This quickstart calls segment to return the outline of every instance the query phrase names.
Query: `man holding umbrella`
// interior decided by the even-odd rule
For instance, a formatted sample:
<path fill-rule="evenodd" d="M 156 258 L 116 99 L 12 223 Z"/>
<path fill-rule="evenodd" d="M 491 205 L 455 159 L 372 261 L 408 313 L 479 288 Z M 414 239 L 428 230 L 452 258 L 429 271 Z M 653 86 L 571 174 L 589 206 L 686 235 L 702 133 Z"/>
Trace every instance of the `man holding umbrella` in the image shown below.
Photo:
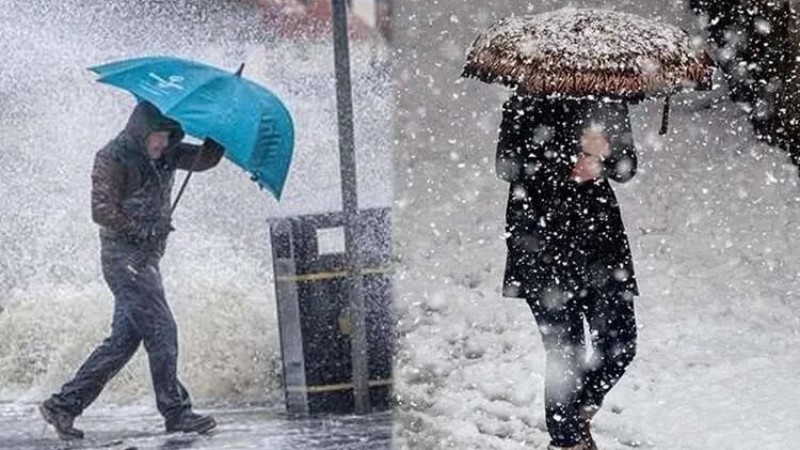
<path fill-rule="evenodd" d="M 589 427 L 609 391 L 617 384 L 636 354 L 637 331 L 633 299 L 639 294 L 629 245 L 618 204 L 609 181 L 626 182 L 635 175 L 638 160 L 633 141 L 627 104 L 650 95 L 668 95 L 686 86 L 703 84 L 710 79 L 710 57 L 701 49 L 695 48 L 688 34 L 679 29 L 621 12 L 565 9 L 549 13 L 501 20 L 476 40 L 468 55 L 463 75 L 512 86 L 516 91 L 504 105 L 495 165 L 498 177 L 510 183 L 506 223 L 508 251 L 503 296 L 525 299 L 536 320 L 546 353 L 545 412 L 551 450 L 597 450 Z M 591 341 L 591 359 L 585 348 L 585 341 Z M 661 129 L 666 132 L 667 107 Z M 591 332 L 586 336 L 584 323 Z"/>
<path fill-rule="evenodd" d="M 167 431 L 204 432 L 216 427 L 215 419 L 192 412 L 189 395 L 176 376 L 178 348 L 176 325 L 164 296 L 159 266 L 172 225 L 172 213 L 192 172 L 207 170 L 217 165 L 224 154 L 232 162 L 250 174 L 251 179 L 280 199 L 293 155 L 294 133 L 291 116 L 283 103 L 268 89 L 242 77 L 243 65 L 234 73 L 198 62 L 172 57 L 147 57 L 114 62 L 90 68 L 100 76 L 99 82 L 127 90 L 139 100 L 124 130 L 97 154 L 93 173 L 92 204 L 93 220 L 100 225 L 102 272 L 115 298 L 111 335 L 89 357 L 72 380 L 42 404 L 40 409 L 46 421 L 53 425 L 62 439 L 80 439 L 84 434 L 73 426 L 74 419 L 97 398 L 105 385 L 130 359 L 142 342 L 147 350 L 158 410 L 164 417 Z M 176 169 L 189 170 L 175 203 L 171 203 L 171 193 Z M 185 132 L 205 139 L 202 147 L 181 143 Z"/>
<path fill-rule="evenodd" d="M 217 165 L 224 154 L 221 146 L 207 139 L 201 147 L 180 142 L 185 134 L 177 122 L 166 117 L 151 103 L 141 102 L 135 108 L 124 130 L 114 139 L 97 153 L 92 174 L 92 219 L 100 226 L 101 262 L 104 277 L 115 299 L 111 334 L 88 358 L 71 381 L 42 404 L 40 409 L 46 421 L 53 425 L 62 439 L 81 439 L 84 432 L 73 427 L 73 422 L 98 396 L 107 382 L 121 370 L 143 343 L 147 352 L 158 410 L 164 416 L 166 431 L 205 432 L 217 426 L 213 418 L 192 412 L 189 394 L 177 378 L 178 345 L 176 324 L 164 295 L 159 263 L 165 249 L 168 235 L 173 229 L 171 225 L 171 193 L 176 169 L 204 171 Z"/>

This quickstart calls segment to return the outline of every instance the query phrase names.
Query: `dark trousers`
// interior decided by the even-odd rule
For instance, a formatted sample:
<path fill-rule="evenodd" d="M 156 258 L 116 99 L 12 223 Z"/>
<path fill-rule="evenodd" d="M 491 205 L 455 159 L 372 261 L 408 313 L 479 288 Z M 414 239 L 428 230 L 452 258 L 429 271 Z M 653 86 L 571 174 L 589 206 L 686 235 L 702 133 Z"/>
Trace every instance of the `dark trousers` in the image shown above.
<path fill-rule="evenodd" d="M 611 294 L 588 290 L 584 295 L 568 298 L 563 294 L 544 295 L 540 298 L 527 300 L 537 322 L 546 353 L 545 402 L 546 422 L 553 446 L 574 446 L 581 440 L 580 431 L 581 426 L 579 414 L 582 407 L 600 407 L 605 396 L 620 379 L 635 355 L 637 334 L 633 301 L 631 293 L 617 293 Z M 585 344 L 584 319 L 588 323 L 593 351 L 592 358 L 588 361 Z"/>
<path fill-rule="evenodd" d="M 80 415 L 98 396 L 108 381 L 115 376 L 132 357 L 142 342 L 147 352 L 150 370 L 159 412 L 167 419 L 175 417 L 182 411 L 192 407 L 189 395 L 176 377 L 178 348 L 176 324 L 165 298 L 159 267 L 160 253 L 143 250 L 130 244 L 103 239 L 101 260 L 104 277 L 114 296 L 114 309 L 111 335 L 96 348 L 80 368 L 74 378 L 63 386 L 60 392 L 52 396 L 51 403 L 75 416 Z"/>

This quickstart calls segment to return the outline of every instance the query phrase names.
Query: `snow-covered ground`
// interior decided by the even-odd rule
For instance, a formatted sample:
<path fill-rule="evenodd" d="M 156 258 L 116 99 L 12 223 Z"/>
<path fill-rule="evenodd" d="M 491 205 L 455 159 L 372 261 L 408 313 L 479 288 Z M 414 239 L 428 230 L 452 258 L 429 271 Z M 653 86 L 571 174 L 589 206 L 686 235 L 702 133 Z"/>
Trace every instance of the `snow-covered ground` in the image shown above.
<path fill-rule="evenodd" d="M 109 448 L 387 449 L 391 447 L 391 414 L 382 413 L 360 418 L 336 417 L 297 420 L 282 415 L 281 363 L 267 218 L 339 210 L 340 199 L 332 46 L 324 42 L 276 42 L 257 35 L 257 13 L 244 2 L 187 1 L 130 3 L 74 0 L 12 0 L 0 9 L 0 137 L 0 368 L 0 449 Z M 178 323 L 181 349 L 178 371 L 198 407 L 218 416 L 220 432 L 211 438 L 166 436 L 154 403 L 145 351 L 140 351 L 116 377 L 78 423 L 88 433 L 86 442 L 64 445 L 38 415 L 37 403 L 61 386 L 109 331 L 113 300 L 100 275 L 97 228 L 91 221 L 89 206 L 90 174 L 94 153 L 122 128 L 135 101 L 128 94 L 96 83 L 86 67 L 110 60 L 151 54 L 168 54 L 194 58 L 231 69 L 246 61 L 245 76 L 264 83 L 286 102 L 297 125 L 294 163 L 280 205 L 227 160 L 212 172 L 194 176 L 174 217 L 176 229 L 162 265 L 167 296 Z M 383 46 L 364 43 L 352 47 L 356 130 L 358 157 L 362 207 L 391 205 L 392 95 Z"/>
<path fill-rule="evenodd" d="M 687 95 L 675 100 L 669 135 L 657 136 L 662 103 L 654 101 L 632 107 L 632 121 L 642 169 L 631 183 L 615 186 L 630 239 L 642 295 L 636 302 L 640 337 L 637 358 L 596 419 L 596 436 L 601 449 L 640 448 L 694 450 L 717 448 L 743 450 L 796 448 L 800 438 L 799 394 L 795 386 L 800 377 L 800 280 L 800 189 L 797 172 L 781 151 L 757 142 L 744 115 L 719 92 L 708 95 Z M 395 305 L 400 334 L 396 390 L 400 403 L 395 425 L 396 449 L 545 449 L 547 442 L 542 403 L 544 352 L 531 315 L 524 302 L 500 297 L 505 250 L 502 234 L 507 185 L 494 177 L 493 160 L 499 109 L 508 92 L 473 81 L 457 81 L 464 48 L 494 19 L 520 9 L 519 2 L 496 0 L 485 5 L 449 0 L 430 2 L 400 1 L 401 59 L 399 66 L 399 146 L 396 156 L 395 248 L 399 258 Z M 617 9 L 642 14 L 653 12 L 672 23 L 692 22 L 678 2 L 641 1 L 617 2 Z M 533 12 L 553 9 L 567 2 L 531 3 Z M 600 2 L 582 1 L 572 5 L 606 6 Z"/>

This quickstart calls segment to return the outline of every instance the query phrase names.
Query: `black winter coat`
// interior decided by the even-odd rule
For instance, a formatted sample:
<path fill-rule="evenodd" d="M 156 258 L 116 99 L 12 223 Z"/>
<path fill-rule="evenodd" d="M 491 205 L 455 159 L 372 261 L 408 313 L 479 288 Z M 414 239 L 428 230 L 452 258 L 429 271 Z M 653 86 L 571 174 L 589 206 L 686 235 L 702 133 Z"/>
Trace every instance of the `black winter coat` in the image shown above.
<path fill-rule="evenodd" d="M 497 151 L 496 168 L 498 177 L 510 183 L 506 220 L 506 239 L 508 251 L 503 292 L 505 297 L 536 298 L 548 293 L 568 293 L 578 294 L 587 289 L 638 295 L 630 249 L 617 200 L 608 181 L 626 182 L 635 175 L 637 161 L 626 104 L 583 100 L 545 99 L 514 95 L 504 106 Z M 610 144 L 611 156 L 604 161 L 604 174 L 600 179 L 579 184 L 569 178 L 580 151 L 580 137 L 584 127 L 601 126 Z"/>

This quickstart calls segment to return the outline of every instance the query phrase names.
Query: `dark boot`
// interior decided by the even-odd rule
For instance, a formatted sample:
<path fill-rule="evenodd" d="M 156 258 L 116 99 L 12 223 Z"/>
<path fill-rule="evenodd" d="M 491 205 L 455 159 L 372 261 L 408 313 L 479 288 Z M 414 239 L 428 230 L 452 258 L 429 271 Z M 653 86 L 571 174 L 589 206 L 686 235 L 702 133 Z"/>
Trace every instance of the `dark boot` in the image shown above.
<path fill-rule="evenodd" d="M 216 427 L 216 422 L 213 417 L 200 415 L 195 413 L 190 410 L 186 410 L 174 418 L 166 420 L 165 423 L 166 431 L 170 433 L 175 432 L 182 432 L 187 433 L 191 432 L 204 433 Z"/>
<path fill-rule="evenodd" d="M 599 411 L 599 407 L 595 406 L 584 406 L 580 408 L 579 417 L 581 425 L 581 436 L 587 450 L 598 450 L 597 446 L 591 434 L 591 423 L 594 416 Z"/>
<path fill-rule="evenodd" d="M 52 400 L 48 399 L 39 406 L 39 410 L 46 422 L 53 426 L 56 430 L 60 439 L 65 440 L 69 440 L 84 439 L 84 432 L 73 427 L 74 416 L 52 404 Z"/>

